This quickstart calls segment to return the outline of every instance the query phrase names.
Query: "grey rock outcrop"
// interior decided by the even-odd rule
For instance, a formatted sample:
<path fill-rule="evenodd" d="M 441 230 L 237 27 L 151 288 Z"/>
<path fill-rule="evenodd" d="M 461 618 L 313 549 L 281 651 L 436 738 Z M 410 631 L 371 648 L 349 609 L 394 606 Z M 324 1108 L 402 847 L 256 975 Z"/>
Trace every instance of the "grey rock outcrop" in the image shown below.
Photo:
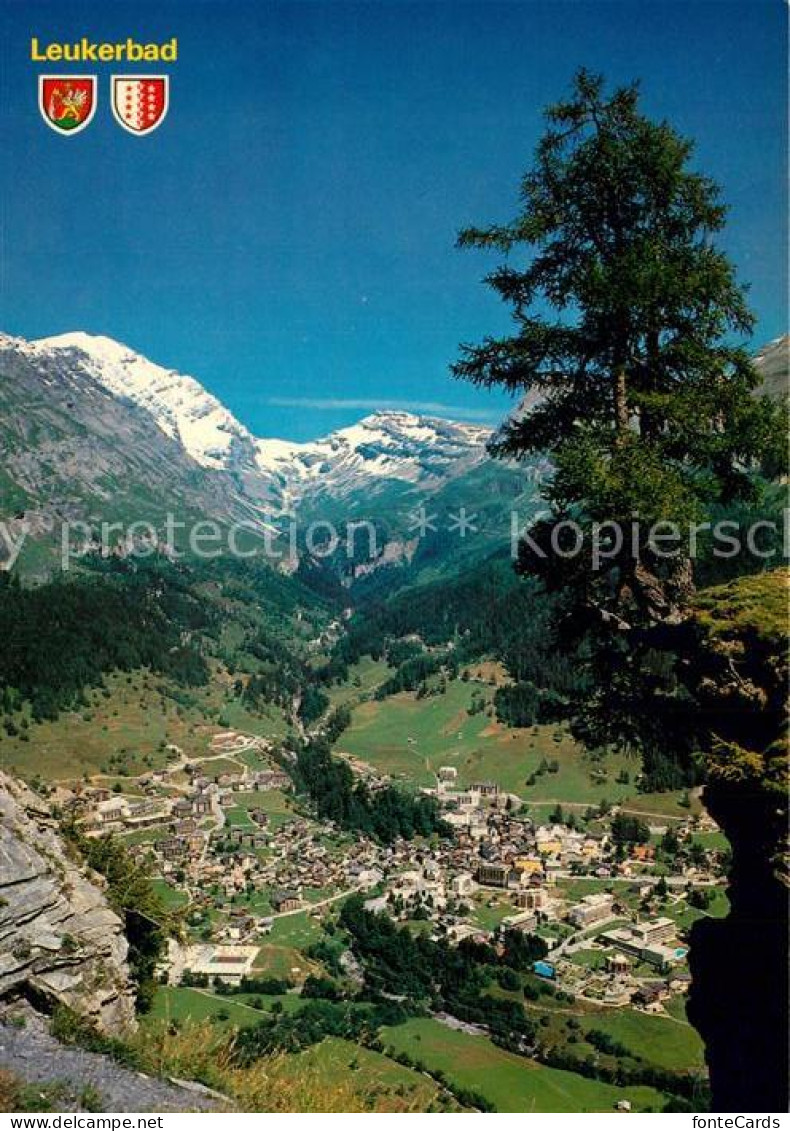
<path fill-rule="evenodd" d="M 0 998 L 26 991 L 45 1001 L 64 1003 L 92 1021 L 104 1033 L 117 1036 L 134 1028 L 134 996 L 126 960 L 128 949 L 121 919 L 111 910 L 103 893 L 68 856 L 46 803 L 16 780 L 0 772 Z"/>
<path fill-rule="evenodd" d="M 49 1034 L 47 1020 L 29 1008 L 14 1005 L 6 1022 L 0 1010 L 0 1066 L 28 1085 L 58 1085 L 58 1111 L 147 1112 L 197 1112 L 231 1108 L 231 1101 L 212 1090 L 192 1082 L 155 1078 L 120 1064 L 106 1055 L 59 1043 Z M 92 1093 L 90 1109 L 84 1107 L 84 1098 L 88 1090 Z"/>

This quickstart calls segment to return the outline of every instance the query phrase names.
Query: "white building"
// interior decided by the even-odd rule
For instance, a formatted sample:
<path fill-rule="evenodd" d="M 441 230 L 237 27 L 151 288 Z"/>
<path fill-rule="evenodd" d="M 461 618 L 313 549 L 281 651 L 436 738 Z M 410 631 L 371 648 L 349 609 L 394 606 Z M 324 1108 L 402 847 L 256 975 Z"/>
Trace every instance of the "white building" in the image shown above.
<path fill-rule="evenodd" d="M 240 984 L 242 977 L 250 975 L 259 948 L 254 946 L 204 944 L 189 947 L 185 956 L 184 969 L 194 974 L 207 976 L 211 983 L 219 978 L 224 982 L 235 985 Z"/>
<path fill-rule="evenodd" d="M 614 899 L 613 895 L 607 892 L 586 895 L 580 902 L 571 908 L 568 914 L 569 921 L 575 926 L 581 928 L 590 926 L 609 918 L 612 913 Z"/>

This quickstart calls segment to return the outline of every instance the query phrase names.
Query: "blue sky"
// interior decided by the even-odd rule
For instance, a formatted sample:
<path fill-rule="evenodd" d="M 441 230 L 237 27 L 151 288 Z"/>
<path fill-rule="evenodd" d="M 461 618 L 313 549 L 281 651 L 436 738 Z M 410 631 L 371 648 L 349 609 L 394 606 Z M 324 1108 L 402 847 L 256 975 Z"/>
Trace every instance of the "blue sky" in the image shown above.
<path fill-rule="evenodd" d="M 732 212 L 724 244 L 738 264 L 759 320 L 756 343 L 785 331 L 785 7 L 779 0 L 677 0 L 424 3 L 206 0 L 148 3 L 6 0 L 2 13 L 2 90 L 0 326 L 28 338 L 79 329 L 116 337 L 162 363 L 196 375 L 258 434 L 308 438 L 349 423 L 376 405 L 432 406 L 430 411 L 493 422 L 507 406 L 501 398 L 451 380 L 448 369 L 459 344 L 507 327 L 506 312 L 480 282 L 490 260 L 453 247 L 459 226 L 511 218 L 519 180 L 542 128 L 541 108 L 562 95 L 579 65 L 603 71 L 615 83 L 641 78 L 646 109 L 698 140 L 697 164 L 720 182 Z M 70 139 L 57 136 L 37 116 L 37 75 L 51 69 L 29 61 L 29 39 L 72 41 L 84 34 L 96 40 L 180 38 L 180 60 L 171 67 L 171 109 L 165 123 L 148 137 L 136 138 L 114 124 L 107 101 L 110 73 L 153 69 L 125 64 L 62 67 L 100 75 L 100 106 L 91 127 Z"/>

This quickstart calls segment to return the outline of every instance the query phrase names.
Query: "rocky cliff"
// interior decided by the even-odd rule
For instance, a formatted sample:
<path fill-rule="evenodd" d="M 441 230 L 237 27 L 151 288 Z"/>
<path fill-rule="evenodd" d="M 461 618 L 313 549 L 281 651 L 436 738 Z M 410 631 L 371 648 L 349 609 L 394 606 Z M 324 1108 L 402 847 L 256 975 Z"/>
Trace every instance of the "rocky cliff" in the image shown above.
<path fill-rule="evenodd" d="M 128 947 L 120 918 L 109 908 L 103 893 L 68 856 L 46 803 L 17 781 L 0 772 L 0 998 L 22 994 L 48 1004 L 62 1002 L 89 1019 L 103 1032 L 118 1036 L 134 1027 L 134 997 L 126 960 Z"/>
<path fill-rule="evenodd" d="M 724 920 L 702 919 L 692 928 L 690 956 L 693 980 L 688 1017 L 704 1038 L 710 1071 L 715 1111 L 786 1112 L 788 1101 L 788 863 L 787 656 L 788 576 L 784 570 L 743 578 L 697 595 L 695 617 L 702 634 L 689 670 L 695 671 L 694 694 L 712 739 L 704 800 L 733 847 L 729 884 L 730 913 Z"/>

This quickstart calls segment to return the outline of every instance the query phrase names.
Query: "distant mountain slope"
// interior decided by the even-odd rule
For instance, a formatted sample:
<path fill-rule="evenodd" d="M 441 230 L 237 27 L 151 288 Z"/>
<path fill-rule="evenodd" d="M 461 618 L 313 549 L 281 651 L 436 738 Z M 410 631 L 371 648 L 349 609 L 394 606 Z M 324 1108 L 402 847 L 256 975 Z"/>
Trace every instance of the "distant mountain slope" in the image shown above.
<path fill-rule="evenodd" d="M 414 552 L 399 543 L 407 541 L 410 514 L 424 498 L 435 496 L 488 468 L 487 477 L 512 479 L 513 471 L 491 463 L 486 452 L 488 429 L 400 412 L 379 412 L 322 439 L 306 443 L 257 438 L 196 380 L 156 364 L 113 339 L 77 332 L 31 342 L 0 334 L 0 447 L 4 456 L 0 479 L 0 518 L 12 533 L 23 525 L 31 539 L 55 542 L 64 521 L 153 522 L 160 530 L 167 512 L 186 522 L 209 516 L 226 524 L 243 520 L 262 529 L 270 522 L 283 527 L 293 515 L 302 527 L 313 521 L 374 521 L 382 534 L 382 564 L 403 560 Z"/>
<path fill-rule="evenodd" d="M 430 489 L 486 460 L 485 446 L 491 431 L 477 426 L 393 411 L 380 411 L 366 417 L 357 423 L 312 443 L 298 444 L 272 440 L 258 440 L 258 466 L 279 475 L 290 489 L 304 497 L 327 495 L 340 498 L 364 486 L 376 490 L 383 480 L 392 479 Z"/>
<path fill-rule="evenodd" d="M 768 395 L 775 400 L 786 399 L 790 393 L 790 335 L 784 335 L 771 342 L 756 353 L 754 357 L 754 364 L 762 378 L 762 385 L 758 391 Z"/>
<path fill-rule="evenodd" d="M 193 459 L 203 467 L 226 470 L 233 466 L 235 449 L 241 447 L 254 448 L 254 441 L 250 434 L 215 397 L 211 395 L 194 379 L 158 365 L 111 338 L 75 332 L 31 342 L 31 352 L 38 357 L 56 359 L 73 371 L 85 373 L 118 398 L 127 400 L 149 413 L 164 434 L 178 442 Z"/>
<path fill-rule="evenodd" d="M 186 522 L 209 516 L 225 524 L 241 521 L 256 525 L 259 534 L 272 525 L 283 530 L 294 516 L 299 524 L 298 553 L 311 553 L 303 532 L 310 523 L 372 522 L 378 535 L 375 551 L 360 553 L 341 532 L 338 551 L 330 556 L 331 571 L 345 583 L 367 583 L 372 572 L 408 568 L 411 580 L 455 571 L 509 545 L 514 522 L 522 525 L 538 506 L 537 478 L 548 467 L 537 459 L 527 469 L 491 460 L 487 452 L 488 428 L 392 411 L 377 412 L 321 439 L 305 443 L 256 437 L 194 378 L 161 366 L 110 338 L 76 332 L 30 342 L 0 334 L 0 519 L 12 534 L 22 523 L 32 540 L 56 542 L 62 521 L 153 522 L 159 530 L 168 512 Z M 787 337 L 771 343 L 755 357 L 767 391 L 777 397 L 787 385 L 787 342 Z"/>
<path fill-rule="evenodd" d="M 257 438 L 194 378 L 162 367 L 110 338 L 74 332 L 29 343 L 29 353 L 46 361 L 51 359 L 75 372 L 85 374 L 109 392 L 145 411 L 167 437 L 174 440 L 203 468 L 231 472 L 236 476 L 240 490 L 251 498 L 288 509 L 303 499 L 321 496 L 342 497 L 364 487 L 376 489 L 386 479 L 437 487 L 446 477 L 455 477 L 486 458 L 485 444 L 491 430 L 470 425 L 415 416 L 404 412 L 378 412 L 321 440 L 305 443 Z"/>
<path fill-rule="evenodd" d="M 200 468 L 178 440 L 150 427 L 150 416 L 106 390 L 66 355 L 42 352 L 23 340 L 0 335 L 0 518 L 13 531 L 24 526 L 32 539 L 59 539 L 59 528 L 63 522 L 151 522 L 160 527 L 169 511 L 185 522 L 208 516 L 226 519 L 244 514 L 232 479 Z"/>

